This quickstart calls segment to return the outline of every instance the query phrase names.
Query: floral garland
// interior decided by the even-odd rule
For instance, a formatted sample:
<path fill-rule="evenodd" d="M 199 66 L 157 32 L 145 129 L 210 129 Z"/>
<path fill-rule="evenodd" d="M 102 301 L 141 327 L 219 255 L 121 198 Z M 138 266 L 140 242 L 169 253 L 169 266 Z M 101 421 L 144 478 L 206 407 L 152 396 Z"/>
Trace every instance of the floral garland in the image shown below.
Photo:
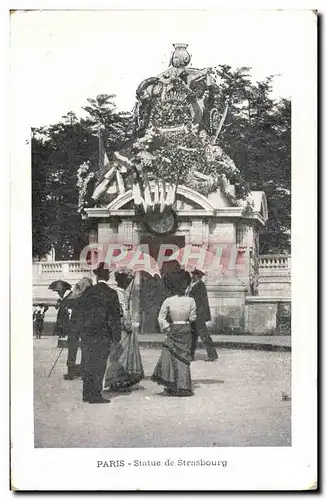
<path fill-rule="evenodd" d="M 211 145 L 209 135 L 203 130 L 199 133 L 197 127 L 189 127 L 185 130 L 164 132 L 154 128 L 148 130 L 146 135 L 134 143 L 136 154 L 133 160 L 138 164 L 140 174 L 152 172 L 154 176 L 167 182 L 185 184 L 206 196 L 219 188 L 233 206 L 239 205 L 238 199 L 230 192 L 228 179 L 236 181 L 242 199 L 246 199 L 250 191 L 243 181 L 234 163 L 219 146 Z M 207 180 L 198 180 L 191 174 L 194 169 L 204 173 L 212 178 Z"/>
<path fill-rule="evenodd" d="M 186 185 L 190 188 L 196 191 L 205 196 L 217 190 L 219 186 L 218 185 L 217 181 L 212 178 L 209 182 L 209 180 L 198 180 L 193 174 L 191 170 L 190 174 L 187 179 Z"/>
<path fill-rule="evenodd" d="M 250 191 L 240 174 L 234 163 L 219 146 L 211 144 L 209 135 L 203 130 L 199 132 L 198 127 L 188 126 L 183 130 L 167 130 L 163 131 L 153 127 L 141 138 L 134 142 L 133 147 L 134 155 L 131 160 L 135 164 L 141 178 L 146 171 L 148 178 L 157 178 L 172 184 L 184 184 L 206 196 L 214 192 L 219 188 L 228 201 L 233 206 L 243 206 L 242 199 L 247 200 Z M 206 180 L 198 179 L 193 175 L 194 170 L 204 173 L 210 178 Z M 237 185 L 238 196 L 234 196 L 230 191 L 230 182 Z M 244 211 L 251 211 L 251 202 L 246 201 Z"/>
<path fill-rule="evenodd" d="M 192 106 L 187 98 L 181 101 L 179 93 L 167 93 L 165 100 L 159 100 L 154 104 L 150 122 L 152 126 L 146 130 L 145 135 L 136 139 L 133 144 L 126 149 L 124 154 L 134 168 L 133 178 L 141 181 L 145 179 L 159 179 L 170 184 L 183 184 L 207 196 L 219 189 L 232 206 L 243 206 L 245 212 L 251 211 L 252 207 L 251 203 L 248 199 L 249 187 L 244 181 L 239 171 L 232 160 L 218 145 L 212 144 L 212 139 L 206 131 L 193 123 Z M 94 179 L 95 175 L 90 170 L 89 164 L 85 163 L 78 169 L 79 211 L 83 212 L 86 205 L 90 182 Z M 206 175 L 202 179 L 193 175 L 194 170 Z M 230 190 L 231 184 L 235 185 L 237 190 L 237 197 Z M 172 127 L 178 124 L 177 129 Z"/>
<path fill-rule="evenodd" d="M 192 108 L 187 102 L 183 101 L 182 103 L 180 99 L 172 98 L 165 101 L 158 101 L 155 106 L 150 118 L 150 125 L 160 128 L 161 127 L 172 127 L 178 125 L 183 125 L 192 123 L 194 113 Z"/>

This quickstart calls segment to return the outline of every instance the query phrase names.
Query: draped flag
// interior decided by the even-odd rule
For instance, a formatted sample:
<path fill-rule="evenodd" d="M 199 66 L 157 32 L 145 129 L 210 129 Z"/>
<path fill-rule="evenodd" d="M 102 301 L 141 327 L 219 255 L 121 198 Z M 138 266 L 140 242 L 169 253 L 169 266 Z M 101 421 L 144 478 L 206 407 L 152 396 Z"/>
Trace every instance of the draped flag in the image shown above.
<path fill-rule="evenodd" d="M 106 152 L 102 135 L 101 129 L 99 127 L 99 133 L 98 131 L 99 137 L 99 164 L 100 174 L 104 175 L 107 171 L 109 168 L 110 163 Z"/>
<path fill-rule="evenodd" d="M 127 171 L 125 167 L 120 167 L 115 163 L 111 165 L 106 152 L 102 135 L 100 127 L 99 129 L 99 178 L 103 179 L 98 185 L 95 190 L 92 197 L 97 200 L 106 190 L 108 194 L 112 194 L 123 193 L 125 189 L 124 183 L 122 175 Z"/>

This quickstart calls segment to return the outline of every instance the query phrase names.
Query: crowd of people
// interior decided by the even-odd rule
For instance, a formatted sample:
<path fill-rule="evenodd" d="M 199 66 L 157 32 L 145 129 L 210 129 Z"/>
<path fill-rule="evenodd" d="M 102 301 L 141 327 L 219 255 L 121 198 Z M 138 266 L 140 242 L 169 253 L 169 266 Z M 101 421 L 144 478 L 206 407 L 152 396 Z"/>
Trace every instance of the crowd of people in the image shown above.
<path fill-rule="evenodd" d="M 83 381 L 83 401 L 93 404 L 109 403 L 111 401 L 103 396 L 103 391 L 123 391 L 139 383 L 145 376 L 137 336 L 132 326 L 131 302 L 129 289 L 134 278 L 133 272 L 125 268 L 116 271 L 114 276 L 118 287 L 114 289 L 108 285 L 110 271 L 102 261 L 94 271 L 98 282 L 94 286 L 90 278 L 82 278 L 72 291 L 63 292 L 60 297 L 55 332 L 59 337 L 67 337 L 67 373 L 63 376 L 67 381 L 81 376 Z M 194 358 L 199 335 L 208 354 L 208 361 L 216 361 L 218 356 L 206 324 L 211 318 L 206 287 L 202 279 L 204 273 L 196 268 L 190 274 L 181 268 L 169 274 L 165 281 L 168 297 L 163 301 L 158 317 L 159 329 L 166 334 L 161 353 L 151 378 L 155 382 L 163 386 L 166 394 L 172 396 L 193 396 L 190 365 Z M 76 364 L 78 346 L 81 346 L 81 365 Z"/>

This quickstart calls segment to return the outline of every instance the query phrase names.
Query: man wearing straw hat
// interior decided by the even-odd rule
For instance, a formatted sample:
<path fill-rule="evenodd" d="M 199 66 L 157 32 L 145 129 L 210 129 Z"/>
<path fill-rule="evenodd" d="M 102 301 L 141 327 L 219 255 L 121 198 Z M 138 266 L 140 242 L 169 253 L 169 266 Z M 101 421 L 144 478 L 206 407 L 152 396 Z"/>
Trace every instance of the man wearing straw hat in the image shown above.
<path fill-rule="evenodd" d="M 81 309 L 83 316 L 83 329 L 81 335 L 83 358 L 83 401 L 93 404 L 109 403 L 111 401 L 102 397 L 102 393 L 103 379 L 111 344 L 119 342 L 121 338 L 121 311 L 117 292 L 108 286 L 108 282 L 110 273 L 106 263 L 101 262 L 93 272 L 97 277 L 97 284 L 88 289 L 84 294 Z"/>
<path fill-rule="evenodd" d="M 192 360 L 194 360 L 197 342 L 199 335 L 201 338 L 204 346 L 207 352 L 208 357 L 207 361 L 212 362 L 218 360 L 218 355 L 211 337 L 205 323 L 211 320 L 211 315 L 207 292 L 205 285 L 202 279 L 205 273 L 198 269 L 195 269 L 191 272 L 192 276 L 192 282 L 185 293 L 190 297 L 194 298 L 196 305 L 196 321 L 192 325 L 192 343 L 191 354 Z"/>

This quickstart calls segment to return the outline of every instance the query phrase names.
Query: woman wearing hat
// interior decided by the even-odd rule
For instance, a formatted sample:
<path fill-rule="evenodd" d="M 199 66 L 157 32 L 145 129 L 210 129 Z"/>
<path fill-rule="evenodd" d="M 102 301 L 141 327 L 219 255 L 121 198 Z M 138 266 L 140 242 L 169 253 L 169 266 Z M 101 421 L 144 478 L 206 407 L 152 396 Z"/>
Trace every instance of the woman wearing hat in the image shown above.
<path fill-rule="evenodd" d="M 196 317 L 196 305 L 194 299 L 185 296 L 185 291 L 188 284 L 188 277 L 186 272 L 182 270 L 178 272 L 174 272 L 169 281 L 170 289 L 172 295 L 166 299 L 163 303 L 159 314 L 158 321 L 163 332 L 167 333 L 167 337 L 164 343 L 161 354 L 152 376 L 152 380 L 165 387 L 165 392 L 170 395 L 175 396 L 189 396 L 193 395 L 191 384 L 191 375 L 190 371 L 192 336 L 190 323 L 195 321 Z"/>
<path fill-rule="evenodd" d="M 109 357 L 104 380 L 104 390 L 118 391 L 123 390 L 136 384 L 144 378 L 144 372 L 139 347 L 136 335 L 132 330 L 132 322 L 130 306 L 130 295 L 127 291 L 134 278 L 133 272 L 126 268 L 121 268 L 115 272 L 115 279 L 118 286 L 116 290 L 118 294 L 121 310 L 121 321 L 122 339 L 119 345 L 117 345 Z"/>
<path fill-rule="evenodd" d="M 67 329 L 67 345 L 68 349 L 67 364 L 67 374 L 63 375 L 65 380 L 71 380 L 81 375 L 81 367 L 76 365 L 76 360 L 80 337 L 82 327 L 81 320 L 81 315 L 80 304 L 84 294 L 88 288 L 90 288 L 93 284 L 91 278 L 84 277 L 76 284 L 72 292 L 66 297 L 66 304 L 70 320 Z M 80 364 L 83 365 L 83 357 Z"/>
<path fill-rule="evenodd" d="M 58 294 L 60 296 L 54 309 L 58 310 L 56 322 L 54 326 L 54 335 L 56 335 L 60 338 L 66 338 L 68 334 L 69 321 L 70 321 L 66 300 L 68 296 L 71 292 L 71 286 L 68 282 L 63 282 L 62 281 L 58 284 L 58 288 L 55 290 Z"/>

